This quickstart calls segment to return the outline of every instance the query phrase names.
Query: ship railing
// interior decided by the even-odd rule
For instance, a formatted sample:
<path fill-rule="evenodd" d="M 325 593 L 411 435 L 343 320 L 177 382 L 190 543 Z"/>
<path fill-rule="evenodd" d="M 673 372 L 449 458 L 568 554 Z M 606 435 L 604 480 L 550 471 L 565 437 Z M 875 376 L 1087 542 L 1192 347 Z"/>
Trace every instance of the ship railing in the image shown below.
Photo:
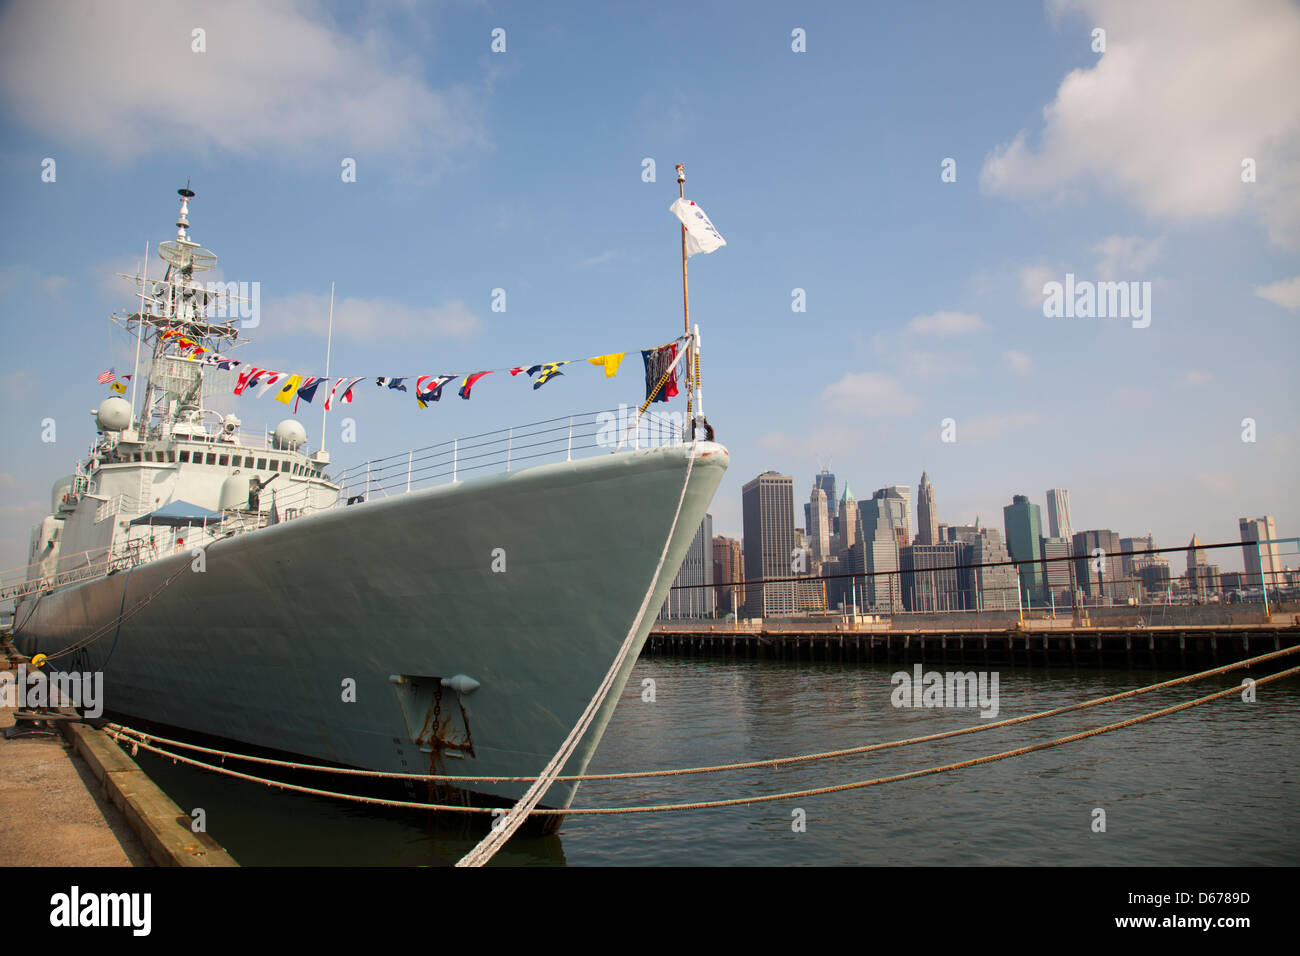
<path fill-rule="evenodd" d="M 351 466 L 334 480 L 342 487 L 339 497 L 344 506 L 432 486 L 552 462 L 567 461 L 615 451 L 681 444 L 687 431 L 684 411 L 648 412 L 637 419 L 637 406 L 623 405 L 617 408 L 559 417 L 453 439 Z"/>

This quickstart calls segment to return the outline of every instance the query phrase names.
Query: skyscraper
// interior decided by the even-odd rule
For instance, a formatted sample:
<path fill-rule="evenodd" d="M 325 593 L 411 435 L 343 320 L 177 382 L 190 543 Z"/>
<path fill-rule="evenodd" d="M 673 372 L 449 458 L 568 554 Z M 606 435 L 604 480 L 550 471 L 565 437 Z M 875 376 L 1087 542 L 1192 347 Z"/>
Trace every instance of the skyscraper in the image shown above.
<path fill-rule="evenodd" d="M 745 567 L 747 580 L 787 577 L 791 575 L 792 553 L 795 547 L 793 491 L 793 478 L 767 470 L 742 487 L 742 507 Z M 792 613 L 795 609 L 795 590 L 792 582 L 778 582 L 769 584 L 746 586 L 745 612 L 748 617 L 765 617 L 773 614 Z"/>
<path fill-rule="evenodd" d="M 1042 558 L 1042 528 L 1039 508 L 1024 495 L 1014 495 L 1012 504 L 1004 507 L 1004 526 L 1007 546 L 1012 560 L 1040 562 Z M 1018 565 L 1021 591 L 1028 591 L 1031 601 L 1042 603 L 1044 596 L 1043 566 L 1039 563 Z"/>
<path fill-rule="evenodd" d="M 808 508 L 809 512 L 809 522 L 806 528 L 812 554 L 813 560 L 819 563 L 828 560 L 830 556 L 830 538 L 829 517 L 826 492 L 820 487 L 813 487 Z"/>
<path fill-rule="evenodd" d="M 1073 536 L 1071 520 L 1069 494 L 1068 489 L 1048 489 L 1047 494 L 1048 529 L 1050 537 L 1071 540 Z"/>
<path fill-rule="evenodd" d="M 659 615 L 660 619 L 705 618 L 713 617 L 715 606 L 712 545 L 712 516 L 706 513 L 699 527 Z"/>
<path fill-rule="evenodd" d="M 1280 545 L 1276 543 L 1258 543 L 1275 541 L 1277 536 L 1273 517 L 1267 515 L 1259 518 L 1239 518 L 1239 526 L 1247 587 L 1266 586 L 1273 589 L 1283 583 L 1282 573 L 1283 567 Z"/>
<path fill-rule="evenodd" d="M 937 514 L 933 485 L 924 469 L 918 489 L 917 510 L 917 536 L 916 543 L 926 546 L 939 544 Z"/>
<path fill-rule="evenodd" d="M 1115 556 L 1120 551 L 1119 536 L 1111 530 L 1103 529 L 1074 533 L 1072 540 L 1072 549 L 1075 557 L 1076 577 L 1076 586 L 1084 591 L 1092 604 L 1110 604 L 1112 598 L 1123 592 L 1123 586 L 1117 583 L 1122 579 L 1122 570 L 1119 558 Z M 1096 550 L 1104 551 L 1104 555 L 1094 556 Z"/>
<path fill-rule="evenodd" d="M 744 580 L 744 567 L 742 546 L 739 540 L 717 535 L 713 540 L 714 580 L 717 606 L 729 613 L 732 608 L 733 592 L 738 606 L 744 602 L 743 589 L 734 584 Z"/>
<path fill-rule="evenodd" d="M 839 507 L 839 525 L 842 551 L 847 551 L 855 544 L 858 524 L 858 506 L 846 481 L 846 483 Z"/>

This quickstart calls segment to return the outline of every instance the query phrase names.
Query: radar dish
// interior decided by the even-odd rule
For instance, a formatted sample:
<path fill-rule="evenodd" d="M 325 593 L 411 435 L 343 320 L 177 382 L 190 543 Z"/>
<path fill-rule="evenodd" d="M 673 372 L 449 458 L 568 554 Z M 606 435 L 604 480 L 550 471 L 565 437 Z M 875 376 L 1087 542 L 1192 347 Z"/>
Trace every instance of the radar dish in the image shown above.
<path fill-rule="evenodd" d="M 198 244 L 183 240 L 171 240 L 160 243 L 158 251 L 161 258 L 178 269 L 194 272 L 207 271 L 215 267 L 217 260 L 216 254 L 199 246 Z"/>

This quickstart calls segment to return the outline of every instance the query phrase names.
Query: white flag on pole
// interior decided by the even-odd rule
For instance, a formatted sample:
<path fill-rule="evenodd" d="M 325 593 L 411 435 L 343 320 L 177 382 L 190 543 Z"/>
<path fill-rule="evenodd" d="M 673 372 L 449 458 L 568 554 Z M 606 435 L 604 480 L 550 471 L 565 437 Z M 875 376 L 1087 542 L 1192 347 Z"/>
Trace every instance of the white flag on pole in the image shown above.
<path fill-rule="evenodd" d="M 679 198 L 671 204 L 670 209 L 686 228 L 686 249 L 688 257 L 697 253 L 709 253 L 727 244 L 700 207 L 690 200 Z"/>

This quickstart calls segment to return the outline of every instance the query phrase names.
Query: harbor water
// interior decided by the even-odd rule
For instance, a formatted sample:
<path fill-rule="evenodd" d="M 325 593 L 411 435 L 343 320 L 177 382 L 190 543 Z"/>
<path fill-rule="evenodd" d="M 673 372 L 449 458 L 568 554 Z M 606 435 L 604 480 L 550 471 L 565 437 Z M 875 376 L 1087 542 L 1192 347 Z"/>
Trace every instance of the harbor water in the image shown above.
<path fill-rule="evenodd" d="M 1156 720 L 1057 747 L 970 768 L 854 790 L 722 808 L 672 812 L 568 817 L 558 836 L 515 836 L 492 865 L 743 866 L 874 865 L 1143 866 L 1296 865 L 1300 860 L 1300 679 L 1291 677 L 1256 688 L 1253 703 L 1236 694 Z M 1005 668 L 998 670 L 998 714 L 984 719 L 976 707 L 895 707 L 895 666 L 646 658 L 639 661 L 588 772 L 605 773 L 721 764 L 811 753 L 936 733 L 1049 709 L 1181 676 L 1152 670 Z M 137 761 L 185 811 L 203 808 L 208 832 L 244 865 L 436 866 L 453 863 L 481 837 L 487 823 L 431 825 L 426 816 L 280 791 L 191 768 L 140 750 Z M 629 806 L 703 801 L 831 786 L 961 761 L 1050 740 L 1159 709 L 1272 672 L 1256 668 L 1007 728 L 839 759 L 704 775 L 584 783 L 575 806 Z"/>

